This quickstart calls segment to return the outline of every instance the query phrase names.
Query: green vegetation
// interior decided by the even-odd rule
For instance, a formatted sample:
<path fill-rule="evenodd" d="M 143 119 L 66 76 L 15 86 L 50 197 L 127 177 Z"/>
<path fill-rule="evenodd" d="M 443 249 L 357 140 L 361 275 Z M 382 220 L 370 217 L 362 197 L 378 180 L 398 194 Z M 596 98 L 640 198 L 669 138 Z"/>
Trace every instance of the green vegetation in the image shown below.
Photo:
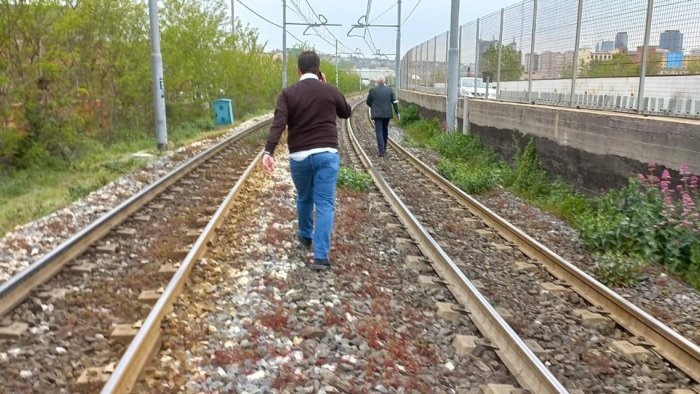
<path fill-rule="evenodd" d="M 153 154 L 158 154 L 154 148 L 153 140 L 140 132 L 129 133 L 123 132 L 119 142 L 104 145 L 96 144 L 79 159 L 69 163 L 56 162 L 52 165 L 30 167 L 0 174 L 0 236 L 12 230 L 15 226 L 45 215 L 71 202 L 84 196 L 123 175 L 144 165 L 146 160 L 133 157 L 132 153 L 142 151 Z M 200 128 L 209 121 L 202 120 L 197 122 L 185 123 L 170 130 L 170 141 L 172 146 L 177 147 L 190 143 L 196 139 L 215 138 L 225 130 L 215 130 L 211 127 Z"/>
<path fill-rule="evenodd" d="M 700 194 L 698 190 L 698 177 L 689 173 L 686 165 L 681 166 L 679 178 L 675 183 L 667 169 L 663 171 L 660 178 L 655 175 L 656 165 L 650 162 L 649 175 L 640 175 L 638 179 L 631 179 L 626 187 L 613 191 L 593 201 L 592 209 L 582 216 L 579 222 L 582 240 L 593 250 L 599 252 L 619 251 L 627 256 L 653 262 L 666 267 L 672 272 L 677 273 L 696 288 L 700 288 Z"/>
<path fill-rule="evenodd" d="M 641 64 L 637 62 L 627 54 L 619 53 L 614 53 L 611 60 L 593 60 L 581 70 L 580 77 L 630 77 L 639 76 L 641 71 Z M 648 61 L 646 71 L 647 75 L 656 75 L 662 70 L 662 59 L 660 54 L 654 54 Z"/>
<path fill-rule="evenodd" d="M 131 158 L 130 153 L 154 147 L 154 115 L 152 105 L 148 3 L 125 0 L 103 0 L 68 2 L 57 0 L 33 1 L 0 1 L 0 103 L 0 235 L 18 224 L 44 215 L 142 165 L 144 161 Z M 224 97 L 233 99 L 235 117 L 240 120 L 273 109 L 281 84 L 281 58 L 266 52 L 256 29 L 238 24 L 234 33 L 230 33 L 229 3 L 223 0 L 165 0 L 160 3 L 160 23 L 169 143 L 171 147 L 219 134 L 223 131 L 207 131 L 213 127 L 212 100 Z M 341 69 L 340 88 L 347 93 L 358 89 L 359 75 Z M 296 81 L 296 58 L 293 52 L 289 59 L 289 84 Z M 335 81 L 335 67 L 327 61 L 322 61 L 322 68 L 331 83 Z"/>
<path fill-rule="evenodd" d="M 610 285 L 619 286 L 633 286 L 643 278 L 643 272 L 647 262 L 653 262 L 680 276 L 696 288 L 700 288 L 700 193 L 698 189 L 698 177 L 690 174 L 686 164 L 680 168 L 680 179 L 674 182 L 668 170 L 663 171 L 660 178 L 655 175 L 656 166 L 651 162 L 648 175 L 630 179 L 629 184 L 618 190 L 612 190 L 599 198 L 586 198 L 561 180 L 552 180 L 538 161 L 535 141 L 531 138 L 524 148 L 518 149 L 512 167 L 501 161 L 493 151 L 483 146 L 477 137 L 455 133 L 443 133 L 436 121 L 416 120 L 418 112 L 416 107 L 403 108 L 402 124 L 407 134 L 407 143 L 414 146 L 429 148 L 440 154 L 436 170 L 467 193 L 483 193 L 499 187 L 505 187 L 528 202 L 561 217 L 580 232 L 581 240 L 599 258 L 595 270 L 599 279 Z"/>
<path fill-rule="evenodd" d="M 634 255 L 629 256 L 619 251 L 608 251 L 608 252 L 595 254 L 596 262 L 594 269 L 595 274 L 598 279 L 610 286 L 633 287 L 637 285 L 643 278 L 646 262 L 638 256 Z"/>
<path fill-rule="evenodd" d="M 524 69 L 522 64 L 520 52 L 508 46 L 501 46 L 502 50 L 501 57 L 501 81 L 510 81 L 519 80 Z M 480 61 L 479 68 L 480 72 L 490 72 L 493 76 L 493 81 L 496 80 L 498 65 L 498 49 L 497 45 L 491 45 L 485 52 Z"/>
<path fill-rule="evenodd" d="M 362 171 L 357 171 L 349 167 L 341 166 L 339 172 L 337 183 L 338 187 L 359 192 L 367 192 L 372 185 L 372 179 L 370 175 Z"/>

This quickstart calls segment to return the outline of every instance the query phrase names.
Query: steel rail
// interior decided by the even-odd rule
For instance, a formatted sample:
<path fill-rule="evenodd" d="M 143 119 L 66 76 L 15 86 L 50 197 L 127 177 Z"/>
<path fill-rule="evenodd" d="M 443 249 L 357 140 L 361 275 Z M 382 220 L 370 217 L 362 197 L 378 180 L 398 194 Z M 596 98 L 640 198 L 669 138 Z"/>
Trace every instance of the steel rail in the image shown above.
<path fill-rule="evenodd" d="M 409 158 L 412 163 L 461 204 L 509 241 L 515 244 L 526 254 L 540 263 L 555 277 L 572 286 L 574 290 L 592 304 L 603 308 L 610 313 L 610 317 L 634 335 L 643 337 L 649 344 L 653 345 L 653 349 L 697 382 L 700 382 L 700 348 L 695 344 L 624 298 L 516 227 L 441 176 L 397 143 L 390 139 L 390 145 L 399 152 Z"/>
<path fill-rule="evenodd" d="M 270 123 L 270 118 L 249 127 L 229 138 L 220 142 L 187 161 L 134 195 L 80 231 L 24 270 L 15 275 L 0 285 L 0 318 L 20 303 L 37 287 L 54 277 L 67 262 L 80 255 L 92 244 L 105 236 L 108 232 L 173 184 L 203 163 L 246 135 Z"/>
<path fill-rule="evenodd" d="M 459 302 L 466 306 L 468 314 L 483 335 L 489 338 L 496 346 L 496 352 L 509 370 L 521 385 L 535 393 L 568 393 L 565 388 L 496 311 L 419 222 L 375 168 L 361 147 L 353 132 L 350 118 L 347 122 L 347 130 L 355 150 L 380 191 L 411 235 L 418 243 L 419 249 L 433 262 L 436 272 L 449 284 L 448 288 Z"/>
<path fill-rule="evenodd" d="M 101 392 L 105 394 L 114 393 L 130 393 L 153 353 L 157 352 L 160 341 L 160 325 L 163 318 L 168 312 L 187 281 L 193 267 L 205 252 L 209 243 L 215 238 L 217 229 L 222 225 L 236 197 L 255 168 L 260 162 L 263 155 L 262 149 L 235 184 L 200 235 L 161 295 L 123 355 Z"/>

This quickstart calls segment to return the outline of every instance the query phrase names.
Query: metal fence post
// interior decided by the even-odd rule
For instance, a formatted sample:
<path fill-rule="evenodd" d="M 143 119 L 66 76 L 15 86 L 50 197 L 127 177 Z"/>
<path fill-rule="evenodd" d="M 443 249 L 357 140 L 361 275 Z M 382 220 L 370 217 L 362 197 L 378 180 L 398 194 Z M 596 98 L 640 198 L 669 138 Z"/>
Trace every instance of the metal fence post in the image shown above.
<path fill-rule="evenodd" d="M 475 72 L 474 79 L 474 98 L 478 97 L 477 96 L 477 90 L 478 76 L 480 56 L 480 39 L 479 35 L 480 31 L 480 18 L 477 18 L 476 31 L 476 42 L 475 61 L 474 74 Z"/>
<path fill-rule="evenodd" d="M 417 91 L 421 91 L 422 80 L 424 76 L 423 71 L 423 43 L 421 43 L 419 47 L 419 58 L 418 77 L 417 82 L 418 86 Z"/>
<path fill-rule="evenodd" d="M 460 25 L 459 29 L 458 46 L 458 78 L 461 74 L 461 64 L 462 46 L 462 42 L 463 26 Z M 460 86 L 460 90 L 461 89 L 461 85 L 459 85 L 459 81 L 458 82 L 458 86 Z M 458 91 L 458 95 L 462 94 Z"/>
<path fill-rule="evenodd" d="M 531 103 L 532 83 L 532 70 L 534 54 L 536 33 L 537 10 L 538 4 L 538 0 L 533 0 L 533 16 L 532 25 L 531 44 L 530 53 L 528 61 L 528 86 L 527 99 L 528 103 Z"/>
<path fill-rule="evenodd" d="M 437 37 L 436 35 L 433 39 L 433 54 L 432 71 L 433 93 L 437 93 L 435 90 L 435 86 L 437 79 L 436 80 L 437 64 Z"/>
<path fill-rule="evenodd" d="M 579 55 L 579 50 L 581 29 L 582 19 L 582 14 L 583 4 L 584 0 L 578 0 L 578 9 L 576 31 L 575 45 L 574 52 L 572 70 L 572 76 L 570 97 L 569 104 L 570 107 L 573 107 L 576 87 L 576 80 L 578 71 Z"/>
<path fill-rule="evenodd" d="M 653 9 L 653 0 L 648 0 L 646 16 L 645 32 L 643 49 L 642 56 L 642 60 L 637 101 L 637 112 L 641 113 L 643 109 L 644 92 L 646 72 L 648 59 L 648 49 L 650 37 L 650 32 L 652 19 Z"/>
<path fill-rule="evenodd" d="M 497 73 L 496 78 L 497 86 L 496 99 L 500 99 L 500 91 L 501 71 L 503 40 L 504 16 L 504 10 L 505 9 L 501 8 L 500 17 L 499 40 L 498 46 L 497 61 Z"/>

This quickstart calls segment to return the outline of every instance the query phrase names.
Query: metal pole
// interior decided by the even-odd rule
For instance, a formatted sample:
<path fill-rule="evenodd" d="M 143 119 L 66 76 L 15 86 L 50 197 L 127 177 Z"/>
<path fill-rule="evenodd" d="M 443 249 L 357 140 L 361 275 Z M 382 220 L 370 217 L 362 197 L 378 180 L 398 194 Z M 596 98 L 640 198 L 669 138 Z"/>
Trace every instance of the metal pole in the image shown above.
<path fill-rule="evenodd" d="M 168 143 L 165 104 L 164 82 L 162 60 L 160 45 L 159 22 L 157 0 L 149 0 L 150 31 L 151 35 L 151 46 L 152 50 L 151 54 L 152 72 L 152 85 L 154 104 L 156 134 L 157 150 L 166 150 Z"/>
<path fill-rule="evenodd" d="M 283 89 L 287 87 L 287 59 L 286 36 L 286 0 L 282 0 L 283 10 L 283 22 L 282 27 L 283 25 L 282 58 L 282 87 Z"/>
<path fill-rule="evenodd" d="M 501 9 L 500 18 L 499 41 L 497 59 L 498 59 L 496 79 L 497 83 L 496 99 L 500 99 L 500 92 L 501 70 L 502 57 L 503 39 L 504 15 L 504 8 Z"/>
<path fill-rule="evenodd" d="M 231 17 L 232 29 L 232 33 L 235 33 L 235 14 L 234 12 L 235 0 L 231 0 Z"/>
<path fill-rule="evenodd" d="M 459 77 L 458 72 L 458 43 L 459 39 L 458 35 L 459 27 L 459 0 L 451 0 L 451 18 L 449 40 L 448 65 L 447 92 L 447 107 L 446 111 L 447 117 L 446 121 L 448 131 L 452 131 L 456 130 L 457 124 L 457 119 L 456 115 L 458 100 L 458 81 Z"/>
<path fill-rule="evenodd" d="M 339 63 L 338 54 L 338 41 L 336 38 L 335 43 L 335 63 L 336 83 L 336 87 L 339 88 L 339 72 L 338 61 Z"/>
<path fill-rule="evenodd" d="M 536 32 L 537 10 L 538 6 L 538 0 L 534 0 L 533 9 L 532 31 L 531 38 L 531 42 L 530 55 L 528 61 L 528 85 L 527 100 L 529 104 L 531 102 L 532 84 L 532 70 L 534 55 L 535 44 Z"/>
<path fill-rule="evenodd" d="M 400 88 L 400 82 L 401 78 L 400 76 L 401 42 L 401 0 L 398 0 L 397 30 L 396 39 L 396 48 L 395 63 L 396 63 L 395 67 L 396 69 L 395 84 L 397 91 L 397 95 Z"/>
<path fill-rule="evenodd" d="M 476 42 L 475 61 L 474 74 L 475 72 L 474 79 L 474 98 L 478 97 L 477 96 L 477 89 L 479 69 L 480 53 L 479 54 L 480 48 L 480 39 L 479 35 L 480 31 L 480 18 L 477 18 L 476 31 Z"/>
<path fill-rule="evenodd" d="M 584 0 L 578 0 L 578 9 L 577 20 L 576 33 L 574 54 L 573 58 L 572 73 L 572 79 L 569 106 L 572 107 L 574 106 L 574 101 L 576 86 L 576 80 L 578 71 L 579 55 L 579 50 L 581 29 L 582 19 L 582 14 L 583 4 Z"/>
<path fill-rule="evenodd" d="M 650 37 L 650 32 L 652 19 L 653 9 L 653 0 L 648 0 L 646 19 L 644 42 L 642 56 L 642 60 L 640 76 L 638 96 L 637 99 L 637 111 L 642 113 L 643 107 L 644 93 L 646 72 L 648 59 L 648 49 Z"/>

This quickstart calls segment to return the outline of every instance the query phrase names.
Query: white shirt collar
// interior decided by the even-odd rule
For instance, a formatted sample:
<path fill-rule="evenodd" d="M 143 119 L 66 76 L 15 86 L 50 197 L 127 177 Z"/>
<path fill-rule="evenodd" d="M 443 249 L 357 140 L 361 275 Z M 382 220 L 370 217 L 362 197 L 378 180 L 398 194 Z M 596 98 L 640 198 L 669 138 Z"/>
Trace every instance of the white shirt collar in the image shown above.
<path fill-rule="evenodd" d="M 305 73 L 299 78 L 299 82 L 300 81 L 307 79 L 311 79 L 311 78 L 319 80 L 318 76 L 312 73 Z"/>

